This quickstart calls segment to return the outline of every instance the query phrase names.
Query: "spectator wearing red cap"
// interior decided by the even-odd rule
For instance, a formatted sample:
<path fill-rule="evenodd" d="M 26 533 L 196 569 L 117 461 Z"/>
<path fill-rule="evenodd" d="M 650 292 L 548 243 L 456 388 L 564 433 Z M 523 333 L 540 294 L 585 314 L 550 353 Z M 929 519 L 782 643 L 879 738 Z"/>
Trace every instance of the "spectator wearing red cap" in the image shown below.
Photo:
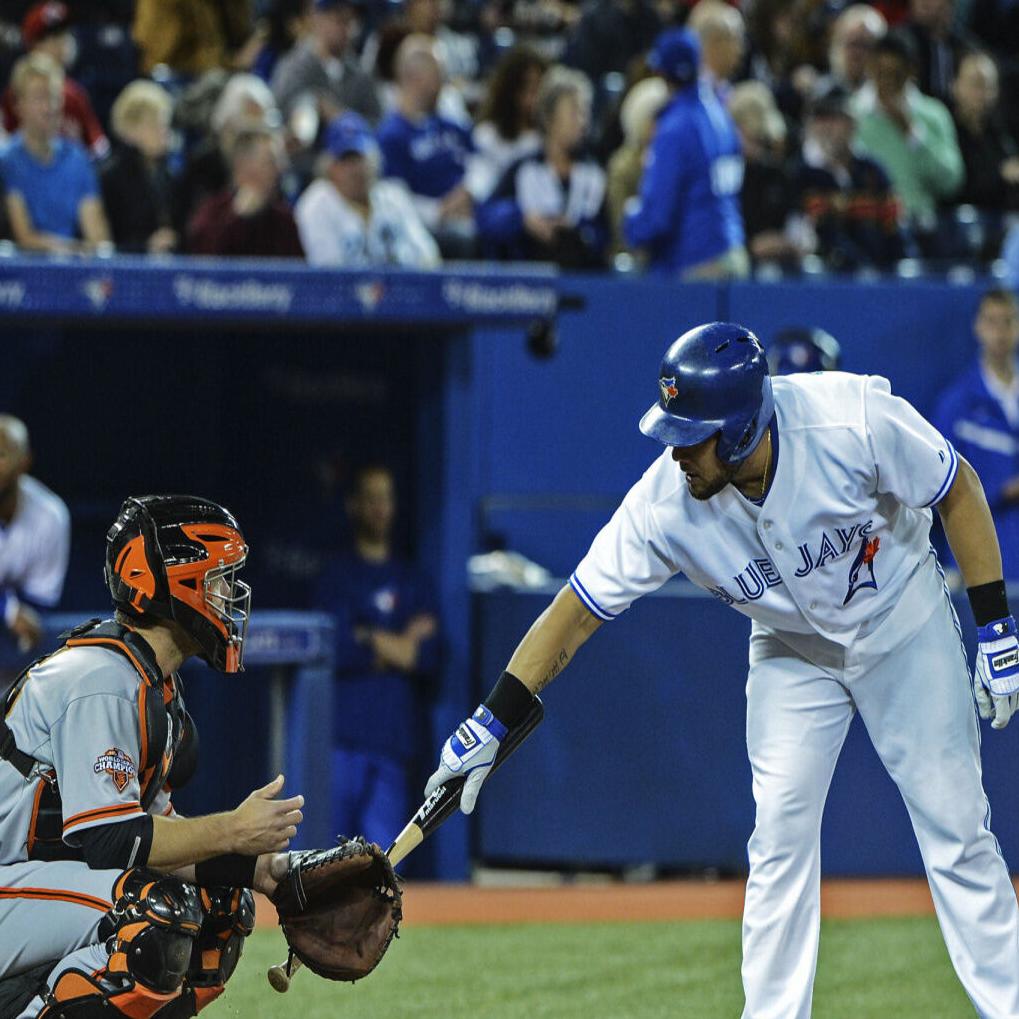
<path fill-rule="evenodd" d="M 74 61 L 76 49 L 70 28 L 72 16 L 67 5 L 59 0 L 47 0 L 30 8 L 22 22 L 22 37 L 27 53 L 43 53 L 50 57 L 65 71 Z M 63 135 L 84 145 L 95 159 L 102 159 L 109 151 L 110 143 L 94 111 L 88 94 L 80 84 L 65 75 L 63 87 L 63 112 L 61 130 Z M 3 126 L 11 134 L 18 129 L 21 122 L 9 87 L 2 97 Z"/>

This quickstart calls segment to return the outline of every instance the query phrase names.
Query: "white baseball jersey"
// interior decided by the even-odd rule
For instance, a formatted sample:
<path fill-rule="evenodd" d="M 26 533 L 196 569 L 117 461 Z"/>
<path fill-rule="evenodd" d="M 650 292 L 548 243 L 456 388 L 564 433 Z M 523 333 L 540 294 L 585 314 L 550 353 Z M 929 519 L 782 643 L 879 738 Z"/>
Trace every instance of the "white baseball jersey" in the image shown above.
<path fill-rule="evenodd" d="M 4 608 L 5 592 L 24 596 L 33 602 L 49 607 L 56 605 L 60 598 L 67 568 L 70 538 L 70 519 L 66 505 L 59 497 L 35 478 L 24 475 L 19 480 L 18 502 L 14 517 L 8 526 L 0 525 L 0 609 Z"/>
<path fill-rule="evenodd" d="M 953 446 L 906 401 L 892 395 L 887 379 L 830 372 L 773 379 L 779 447 L 771 488 L 762 506 L 754 505 L 730 485 L 709 500 L 699 501 L 689 493 L 684 474 L 667 448 L 627 495 L 571 577 L 572 588 L 592 613 L 607 621 L 679 572 L 755 621 L 780 631 L 815 633 L 848 647 L 858 637 L 870 633 L 905 595 L 918 600 L 912 626 L 919 629 L 936 605 L 942 582 L 929 564 L 931 507 L 945 495 L 954 480 L 958 461 Z"/>
<path fill-rule="evenodd" d="M 305 252 L 310 264 L 352 267 L 391 265 L 423 269 L 436 267 L 441 261 L 437 244 L 424 225 L 408 191 L 401 183 L 391 180 L 377 182 L 370 191 L 371 214 L 367 222 L 343 197 L 329 181 L 319 179 L 312 183 L 297 201 L 294 214 Z"/>
<path fill-rule="evenodd" d="M 127 820 L 142 814 L 139 774 L 142 741 L 139 702 L 141 678 L 132 665 L 118 652 L 102 647 L 63 648 L 32 668 L 6 719 L 18 748 L 56 771 L 63 813 L 63 840 L 73 846 L 84 829 Z M 27 843 L 32 833 L 38 781 L 28 781 L 10 764 L 0 760 L 0 865 L 29 860 Z M 168 792 L 160 790 L 149 809 L 150 814 L 170 812 Z"/>

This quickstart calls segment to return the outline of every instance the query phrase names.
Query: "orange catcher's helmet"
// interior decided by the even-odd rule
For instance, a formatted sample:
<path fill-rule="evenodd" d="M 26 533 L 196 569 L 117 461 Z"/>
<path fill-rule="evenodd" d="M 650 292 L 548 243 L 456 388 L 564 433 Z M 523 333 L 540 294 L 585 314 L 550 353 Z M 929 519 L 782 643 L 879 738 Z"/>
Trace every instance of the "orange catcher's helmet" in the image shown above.
<path fill-rule="evenodd" d="M 242 671 L 243 649 L 250 609 L 251 589 L 236 576 L 245 563 L 248 549 L 234 516 L 224 507 L 199 497 L 175 495 L 128 497 L 107 534 L 105 575 L 115 607 L 129 617 L 139 619 L 150 615 L 175 622 L 199 643 L 201 656 L 213 668 L 228 674 Z"/>

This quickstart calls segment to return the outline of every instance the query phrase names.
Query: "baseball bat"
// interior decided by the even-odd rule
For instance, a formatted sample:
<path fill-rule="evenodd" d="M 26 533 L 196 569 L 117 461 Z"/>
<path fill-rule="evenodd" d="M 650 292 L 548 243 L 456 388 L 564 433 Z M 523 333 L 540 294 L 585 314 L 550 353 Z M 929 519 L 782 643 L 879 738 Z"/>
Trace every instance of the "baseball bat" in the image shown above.
<path fill-rule="evenodd" d="M 402 861 L 454 812 L 459 805 L 465 780 L 463 776 L 456 776 L 435 789 L 425 800 L 386 851 L 394 867 Z M 492 773 L 518 748 L 543 719 L 544 710 L 542 701 L 536 695 L 528 713 L 518 725 L 509 731 L 500 746 L 492 765 Z M 283 993 L 289 990 L 290 982 L 303 964 L 292 955 L 286 962 L 271 967 L 267 974 L 269 982 L 276 991 Z"/>

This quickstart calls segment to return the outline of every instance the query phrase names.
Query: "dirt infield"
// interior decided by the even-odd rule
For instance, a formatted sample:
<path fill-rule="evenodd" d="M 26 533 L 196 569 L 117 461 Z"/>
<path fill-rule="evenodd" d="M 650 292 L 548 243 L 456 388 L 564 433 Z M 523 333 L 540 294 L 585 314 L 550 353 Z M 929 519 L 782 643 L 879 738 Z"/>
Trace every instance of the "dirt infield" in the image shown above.
<path fill-rule="evenodd" d="M 404 902 L 405 924 L 413 925 L 472 924 L 543 922 L 637 921 L 739 918 L 743 907 L 744 881 L 697 882 L 693 881 L 672 881 L 643 884 L 565 885 L 554 887 L 479 887 L 458 884 L 414 883 L 406 885 Z M 883 879 L 879 880 L 827 880 L 822 887 L 822 912 L 825 918 L 851 918 L 928 915 L 934 911 L 926 880 Z M 259 926 L 274 926 L 274 909 L 263 899 L 257 912 Z"/>

